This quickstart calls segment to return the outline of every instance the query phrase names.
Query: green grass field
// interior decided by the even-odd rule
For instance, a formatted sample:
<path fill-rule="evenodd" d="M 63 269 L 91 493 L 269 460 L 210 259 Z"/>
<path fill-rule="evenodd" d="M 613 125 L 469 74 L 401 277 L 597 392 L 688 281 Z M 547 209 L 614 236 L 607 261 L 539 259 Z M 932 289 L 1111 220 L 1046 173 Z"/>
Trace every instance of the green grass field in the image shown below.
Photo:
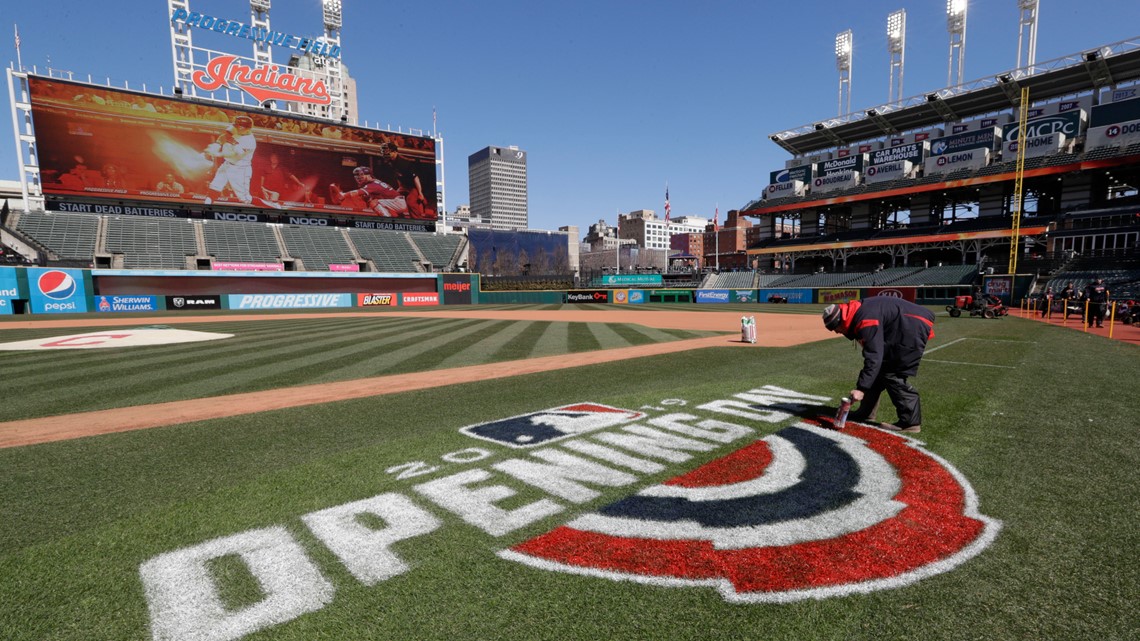
<path fill-rule="evenodd" d="M 664 639 L 1135 639 L 1140 637 L 1140 454 L 1136 432 L 1140 348 L 1019 318 L 948 318 L 942 313 L 916 384 L 924 396 L 923 447 L 958 471 L 975 490 L 980 513 L 1002 524 L 993 543 L 956 567 L 899 586 L 788 602 L 731 603 L 715 587 L 627 581 L 523 565 L 499 553 L 739 450 L 796 422 L 796 417 L 772 423 L 716 414 L 707 405 L 767 385 L 835 399 L 849 390 L 861 362 L 857 347 L 840 338 L 785 349 L 724 347 L 49 444 L 0 450 L 0 639 L 127 640 L 158 638 L 513 640 Z M 64 352 L 0 352 L 6 420 L 582 351 L 708 335 L 627 325 L 364 317 L 207 323 L 192 329 L 234 333 L 229 341 L 150 348 Z M 751 434 L 633 473 L 634 481 L 579 480 L 577 497 L 559 496 L 541 478 L 526 484 L 505 471 L 535 452 L 468 437 L 459 428 L 585 401 L 645 412 L 647 421 L 676 412 L 743 425 Z M 198 620 L 166 609 L 155 626 L 150 606 L 186 598 L 202 581 L 144 583 L 144 565 L 180 550 L 257 534 L 244 549 L 272 569 L 256 571 L 233 550 L 199 563 L 218 603 L 198 605 Z M 338 527 L 369 532 L 336 550 L 309 523 L 313 514 L 375 497 L 392 512 L 356 514 Z M 466 493 L 508 486 L 513 494 L 494 499 L 501 514 L 457 510 Z M 74 333 L 78 330 L 0 330 L 0 342 Z M 908 544 L 885 539 L 869 550 L 853 551 L 851 562 Z M 818 306 L 789 306 L 780 313 L 806 312 L 804 323 L 818 323 Z M 275 616 L 258 609 L 278 594 L 303 595 L 283 599 Z M 558 509 L 522 520 L 528 508 L 539 504 Z M 717 306 L 715 311 L 769 312 L 754 306 Z M 290 579 L 269 587 L 258 579 L 274 572 Z M 458 475 L 472 479 L 465 489 L 444 482 Z M 630 559 L 651 562 L 646 551 L 634 549 Z"/>

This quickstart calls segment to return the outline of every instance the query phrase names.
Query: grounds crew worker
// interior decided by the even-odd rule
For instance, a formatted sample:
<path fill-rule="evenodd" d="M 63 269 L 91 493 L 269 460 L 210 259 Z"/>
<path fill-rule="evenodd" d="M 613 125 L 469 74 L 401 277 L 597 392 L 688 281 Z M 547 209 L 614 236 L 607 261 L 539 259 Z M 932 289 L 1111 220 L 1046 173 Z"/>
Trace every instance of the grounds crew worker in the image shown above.
<path fill-rule="evenodd" d="M 928 340 L 933 337 L 934 314 L 927 309 L 899 298 L 876 296 L 866 300 L 830 305 L 823 310 L 823 321 L 827 329 L 859 342 L 862 348 L 864 364 L 849 398 L 860 403 L 859 408 L 851 414 L 851 420 L 865 422 L 874 420 L 881 394 L 885 390 L 896 408 L 898 419 L 895 423 L 880 423 L 883 429 L 912 433 L 919 433 L 922 419 L 919 392 L 906 380 L 916 374 Z"/>
<path fill-rule="evenodd" d="M 1084 297 L 1088 302 L 1088 317 L 1086 320 L 1087 327 L 1091 328 L 1095 319 L 1097 328 L 1102 328 L 1106 313 L 1109 300 L 1110 293 L 1105 284 L 1103 278 L 1097 278 L 1094 282 L 1089 284 L 1084 291 Z"/>

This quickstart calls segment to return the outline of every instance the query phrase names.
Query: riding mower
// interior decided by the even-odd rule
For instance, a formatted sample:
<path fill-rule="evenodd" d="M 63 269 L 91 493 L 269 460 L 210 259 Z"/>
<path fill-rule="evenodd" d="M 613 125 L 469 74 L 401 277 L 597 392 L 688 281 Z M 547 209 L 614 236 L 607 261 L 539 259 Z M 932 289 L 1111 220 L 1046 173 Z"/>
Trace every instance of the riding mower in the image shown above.
<path fill-rule="evenodd" d="M 979 316 L 990 319 L 1008 315 L 1008 308 L 997 297 L 983 294 L 980 300 L 976 300 L 972 295 L 961 295 L 956 297 L 954 305 L 945 306 L 950 317 L 959 318 L 965 310 L 969 316 Z"/>

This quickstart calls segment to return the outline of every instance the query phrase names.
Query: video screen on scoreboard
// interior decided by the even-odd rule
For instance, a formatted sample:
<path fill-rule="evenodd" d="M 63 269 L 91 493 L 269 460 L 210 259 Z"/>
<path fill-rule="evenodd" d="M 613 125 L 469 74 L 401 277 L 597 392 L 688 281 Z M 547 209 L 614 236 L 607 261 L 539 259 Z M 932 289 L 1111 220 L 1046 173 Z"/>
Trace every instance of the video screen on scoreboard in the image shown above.
<path fill-rule="evenodd" d="M 278 112 L 249 110 L 32 76 L 29 84 L 43 191 L 47 195 L 179 203 L 199 209 L 235 207 L 427 221 L 436 221 L 435 141 L 431 138 L 378 131 L 286 116 Z"/>

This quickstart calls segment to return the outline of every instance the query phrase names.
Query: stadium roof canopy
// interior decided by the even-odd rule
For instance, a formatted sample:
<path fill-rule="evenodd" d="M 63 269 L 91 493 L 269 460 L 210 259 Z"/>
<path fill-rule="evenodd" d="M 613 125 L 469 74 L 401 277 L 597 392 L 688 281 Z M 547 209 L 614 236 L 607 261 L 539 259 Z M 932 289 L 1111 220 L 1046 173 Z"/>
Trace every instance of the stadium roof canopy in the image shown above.
<path fill-rule="evenodd" d="M 794 155 L 806 155 L 827 149 L 923 129 L 982 115 L 1004 111 L 1019 104 L 1021 87 L 1028 87 L 1031 101 L 1037 103 L 1137 81 L 1140 77 L 1140 37 L 1012 71 L 909 99 L 770 135 L 770 139 Z"/>

